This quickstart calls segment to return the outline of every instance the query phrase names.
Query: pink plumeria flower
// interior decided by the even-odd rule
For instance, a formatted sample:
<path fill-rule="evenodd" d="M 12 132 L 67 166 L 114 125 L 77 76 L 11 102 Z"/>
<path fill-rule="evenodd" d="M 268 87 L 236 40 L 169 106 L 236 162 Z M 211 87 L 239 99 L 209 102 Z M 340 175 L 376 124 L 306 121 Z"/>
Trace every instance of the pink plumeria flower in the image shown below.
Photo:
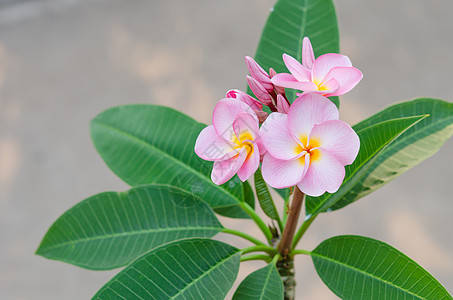
<path fill-rule="evenodd" d="M 265 181 L 274 188 L 284 188 L 297 185 L 301 191 L 310 196 L 319 196 L 326 192 L 332 193 L 338 190 L 345 176 L 345 170 L 344 166 L 353 163 L 359 151 L 360 143 L 358 136 L 350 126 L 344 122 L 339 120 L 339 112 L 335 105 L 327 98 L 318 94 L 305 93 L 294 101 L 290 107 L 287 114 L 277 113 L 272 113 L 263 124 L 260 129 L 261 141 L 267 150 L 262 163 L 262 174 Z"/>
<path fill-rule="evenodd" d="M 240 180 L 245 181 L 257 170 L 260 160 L 260 149 L 258 145 L 259 133 L 259 125 L 257 116 L 248 105 L 236 99 L 227 99 L 220 100 L 214 110 L 212 119 L 213 125 L 208 126 L 200 132 L 195 144 L 195 151 L 197 155 L 203 159 L 214 162 L 211 178 L 214 183 L 219 185 L 225 183 L 237 173 Z"/>
<path fill-rule="evenodd" d="M 232 98 L 237 99 L 251 107 L 257 116 L 259 120 L 260 123 L 264 122 L 268 115 L 268 113 L 263 111 L 262 109 L 263 107 L 262 103 L 257 100 L 249 95 L 239 90 L 233 89 L 229 90 L 226 94 L 226 98 Z"/>
<path fill-rule="evenodd" d="M 329 97 L 342 95 L 354 88 L 363 77 L 362 73 L 357 69 L 353 67 L 351 62 L 347 56 L 335 53 L 330 53 L 322 55 L 315 60 L 312 45 L 306 36 L 303 41 L 302 54 L 302 64 L 292 57 L 283 53 L 283 59 L 286 66 L 291 74 L 285 73 L 281 73 L 276 75 L 271 78 L 271 82 L 275 85 L 304 91 L 316 93 Z"/>

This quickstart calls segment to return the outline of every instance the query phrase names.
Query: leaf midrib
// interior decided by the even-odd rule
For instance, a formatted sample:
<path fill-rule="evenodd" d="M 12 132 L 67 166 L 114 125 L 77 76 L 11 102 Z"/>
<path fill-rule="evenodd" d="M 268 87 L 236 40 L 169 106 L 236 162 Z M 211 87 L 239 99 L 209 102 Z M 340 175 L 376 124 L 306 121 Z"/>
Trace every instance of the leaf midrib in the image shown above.
<path fill-rule="evenodd" d="M 200 276 L 198 277 L 193 281 L 188 284 L 182 289 L 179 290 L 178 293 L 173 295 L 170 299 L 174 299 L 178 296 L 180 295 L 186 290 L 194 285 L 205 277 L 209 275 L 210 273 L 214 271 L 214 269 L 218 266 L 222 264 L 224 264 L 229 260 L 233 258 L 234 258 L 235 255 L 240 255 L 239 251 L 234 253 L 226 257 L 217 263 L 213 265 Z"/>
<path fill-rule="evenodd" d="M 143 140 L 124 130 L 110 125 L 96 118 L 93 122 L 117 132 L 121 134 L 130 139 L 134 140 L 159 153 L 183 168 L 195 174 L 204 181 L 217 190 L 225 194 L 230 198 L 235 199 L 235 204 L 239 204 L 240 200 L 235 197 L 235 196 L 225 189 L 220 188 L 216 185 L 212 183 L 212 181 L 203 174 L 197 170 L 181 162 L 180 160 L 164 151 L 149 143 Z M 128 182 L 129 185 L 135 186 L 133 185 Z"/>
<path fill-rule="evenodd" d="M 371 278 L 382 282 L 409 294 L 413 296 L 423 300 L 424 298 L 414 293 L 394 284 L 393 283 L 369 273 L 342 262 L 315 252 L 311 252 L 311 255 L 314 256 L 321 258 L 319 259 L 324 259 L 331 262 L 336 263 L 341 266 L 345 267 L 362 274 Z"/>
<path fill-rule="evenodd" d="M 223 229 L 220 227 L 205 227 L 187 226 L 182 227 L 175 227 L 171 228 L 167 227 L 152 228 L 147 230 L 134 231 L 130 231 L 112 234 L 108 234 L 100 236 L 82 238 L 80 239 L 67 241 L 54 245 L 42 248 L 40 252 L 43 251 L 48 251 L 52 249 L 63 247 L 80 243 L 84 243 L 92 241 L 107 239 L 115 238 L 125 236 L 141 235 L 142 234 L 144 235 L 152 233 L 158 233 L 178 231 L 188 231 L 192 230 L 207 231 L 217 231 L 219 232 Z"/>

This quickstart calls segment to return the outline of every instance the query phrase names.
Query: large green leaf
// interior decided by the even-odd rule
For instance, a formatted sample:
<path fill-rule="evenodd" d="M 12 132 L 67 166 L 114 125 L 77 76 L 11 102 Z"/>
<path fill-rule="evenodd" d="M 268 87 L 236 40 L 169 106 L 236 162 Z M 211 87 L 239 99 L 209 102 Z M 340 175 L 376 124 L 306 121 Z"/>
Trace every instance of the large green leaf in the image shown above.
<path fill-rule="evenodd" d="M 110 269 L 126 265 L 145 252 L 155 247 L 174 240 L 190 237 L 212 237 L 223 228 L 208 205 L 192 195 L 178 188 L 168 186 L 148 185 L 134 188 L 126 192 L 105 192 L 86 199 L 64 213 L 49 229 L 37 251 L 38 254 L 51 259 L 63 261 L 89 269 Z"/>
<path fill-rule="evenodd" d="M 241 283 L 237 289 L 233 297 L 233 300 L 276 300 L 283 299 L 284 293 L 284 289 L 282 281 L 274 263 L 272 263 L 252 273 L 245 278 Z"/>
<path fill-rule="evenodd" d="M 380 122 L 398 117 L 403 117 L 424 114 L 430 115 L 405 132 L 396 140 L 386 148 L 383 151 L 369 169 L 363 178 L 345 195 L 331 209 L 338 209 L 347 205 L 361 198 L 382 186 L 429 157 L 436 153 L 440 148 L 453 134 L 453 103 L 446 102 L 441 100 L 425 98 L 421 98 L 391 106 L 354 126 L 354 130 L 361 130 L 372 125 Z"/>
<path fill-rule="evenodd" d="M 106 284 L 102 288 L 94 297 L 94 299 L 214 299 L 223 299 L 235 281 L 238 272 L 240 260 L 240 254 L 239 250 L 227 244 L 218 241 L 205 239 L 188 239 L 172 242 L 152 250 L 133 262 Z"/>
<path fill-rule="evenodd" d="M 431 275 L 414 261 L 396 249 L 383 242 L 362 236 L 337 236 L 322 242 L 311 254 L 314 265 L 318 274 L 327 286 L 338 296 L 342 299 L 431 299 L 435 300 L 446 299 L 453 299 L 442 285 Z"/>
<path fill-rule="evenodd" d="M 266 70 L 272 67 L 277 73 L 288 72 L 282 59 L 282 54 L 285 53 L 301 61 L 302 47 L 302 41 L 304 37 L 309 37 L 313 46 L 316 57 L 326 53 L 339 53 L 339 37 L 337 20 L 334 6 L 332 0 L 278 0 L 269 16 L 262 33 L 255 57 L 255 60 Z M 292 102 L 295 98 L 296 91 L 291 89 L 287 89 L 287 97 Z M 331 100 L 338 105 L 338 97 L 332 97 Z"/>
<path fill-rule="evenodd" d="M 91 123 L 91 135 L 96 148 L 108 166 L 122 179 L 131 186 L 153 183 L 169 184 L 180 187 L 198 196 L 210 204 L 211 208 L 218 209 L 226 216 L 248 218 L 247 214 L 238 206 L 244 198 L 244 192 L 243 185 L 236 176 L 231 180 L 222 186 L 215 185 L 210 178 L 212 163 L 202 160 L 195 154 L 194 149 L 196 138 L 205 125 L 197 122 L 184 114 L 170 108 L 152 105 L 126 105 L 109 109 L 98 115 Z"/>
<path fill-rule="evenodd" d="M 345 167 L 345 177 L 342 185 L 337 192 L 331 194 L 327 193 L 319 197 L 307 197 L 306 208 L 308 214 L 314 215 L 325 211 L 337 203 L 347 192 L 351 190 L 364 175 L 370 167 L 387 146 L 393 142 L 398 140 L 399 136 L 413 126 L 428 116 L 425 115 L 421 116 L 416 116 L 387 120 L 356 131 L 360 139 L 360 149 L 358 155 L 353 164 Z"/>

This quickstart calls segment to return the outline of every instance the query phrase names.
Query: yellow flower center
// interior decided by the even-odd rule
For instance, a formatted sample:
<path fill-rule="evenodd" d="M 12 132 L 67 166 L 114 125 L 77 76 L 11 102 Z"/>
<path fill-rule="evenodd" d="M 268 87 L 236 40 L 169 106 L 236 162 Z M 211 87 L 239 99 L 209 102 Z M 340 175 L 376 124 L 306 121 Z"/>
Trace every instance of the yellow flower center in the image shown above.
<path fill-rule="evenodd" d="M 321 155 L 321 151 L 316 147 L 320 147 L 321 143 L 319 139 L 315 137 L 311 137 L 309 141 L 307 135 L 303 135 L 298 138 L 301 143 L 297 145 L 294 149 L 295 154 L 298 155 L 305 151 L 306 153 L 310 154 L 310 162 L 316 161 L 320 159 L 322 154 Z M 305 154 L 299 158 L 300 163 L 303 164 L 305 163 Z"/>
<path fill-rule="evenodd" d="M 235 144 L 234 149 L 236 149 L 245 148 L 247 152 L 247 160 L 253 153 L 254 149 L 253 145 L 251 141 L 253 141 L 253 137 L 249 131 L 244 131 L 239 134 L 239 138 L 235 135 L 233 136 L 232 141 Z"/>

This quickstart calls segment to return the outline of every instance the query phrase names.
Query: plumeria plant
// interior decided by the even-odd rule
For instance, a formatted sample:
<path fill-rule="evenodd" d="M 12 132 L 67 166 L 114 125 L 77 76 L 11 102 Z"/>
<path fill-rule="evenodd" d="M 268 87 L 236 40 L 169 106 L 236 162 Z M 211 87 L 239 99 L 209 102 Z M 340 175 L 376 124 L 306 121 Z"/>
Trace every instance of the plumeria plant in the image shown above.
<path fill-rule="evenodd" d="M 352 89 L 362 80 L 362 72 L 354 67 L 347 56 L 339 54 L 339 40 L 335 11 L 331 0 L 278 0 L 268 19 L 255 58 L 246 57 L 248 92 L 231 89 L 213 110 L 212 125 L 206 126 L 173 109 L 152 105 L 129 105 L 112 108 L 98 115 L 91 123 L 92 138 L 99 153 L 110 168 L 132 188 L 125 192 L 104 192 L 86 199 L 63 214 L 49 229 L 37 251 L 39 255 L 94 270 L 123 269 L 100 289 L 94 299 L 224 299 L 236 279 L 240 262 L 261 259 L 265 266 L 249 274 L 234 293 L 233 299 L 296 299 L 294 260 L 297 255 L 309 255 L 318 274 L 329 289 L 342 299 L 453 299 L 438 281 L 410 258 L 386 243 L 367 237 L 346 235 L 329 238 L 312 250 L 304 249 L 299 242 L 318 215 L 347 206 L 368 194 L 435 153 L 453 133 L 453 103 L 435 99 L 423 98 L 395 104 L 351 127 L 339 119 L 339 97 Z M 223 227 L 215 213 L 232 218 L 248 218 L 263 232 L 264 239 L 244 232 Z M 252 244 L 242 249 L 211 238 L 220 232 L 236 235 Z M 254 210 L 257 202 L 266 216 L 265 220 Z M 255 193 L 248 181 L 253 178 Z M 282 198 L 274 201 L 272 195 Z"/>

